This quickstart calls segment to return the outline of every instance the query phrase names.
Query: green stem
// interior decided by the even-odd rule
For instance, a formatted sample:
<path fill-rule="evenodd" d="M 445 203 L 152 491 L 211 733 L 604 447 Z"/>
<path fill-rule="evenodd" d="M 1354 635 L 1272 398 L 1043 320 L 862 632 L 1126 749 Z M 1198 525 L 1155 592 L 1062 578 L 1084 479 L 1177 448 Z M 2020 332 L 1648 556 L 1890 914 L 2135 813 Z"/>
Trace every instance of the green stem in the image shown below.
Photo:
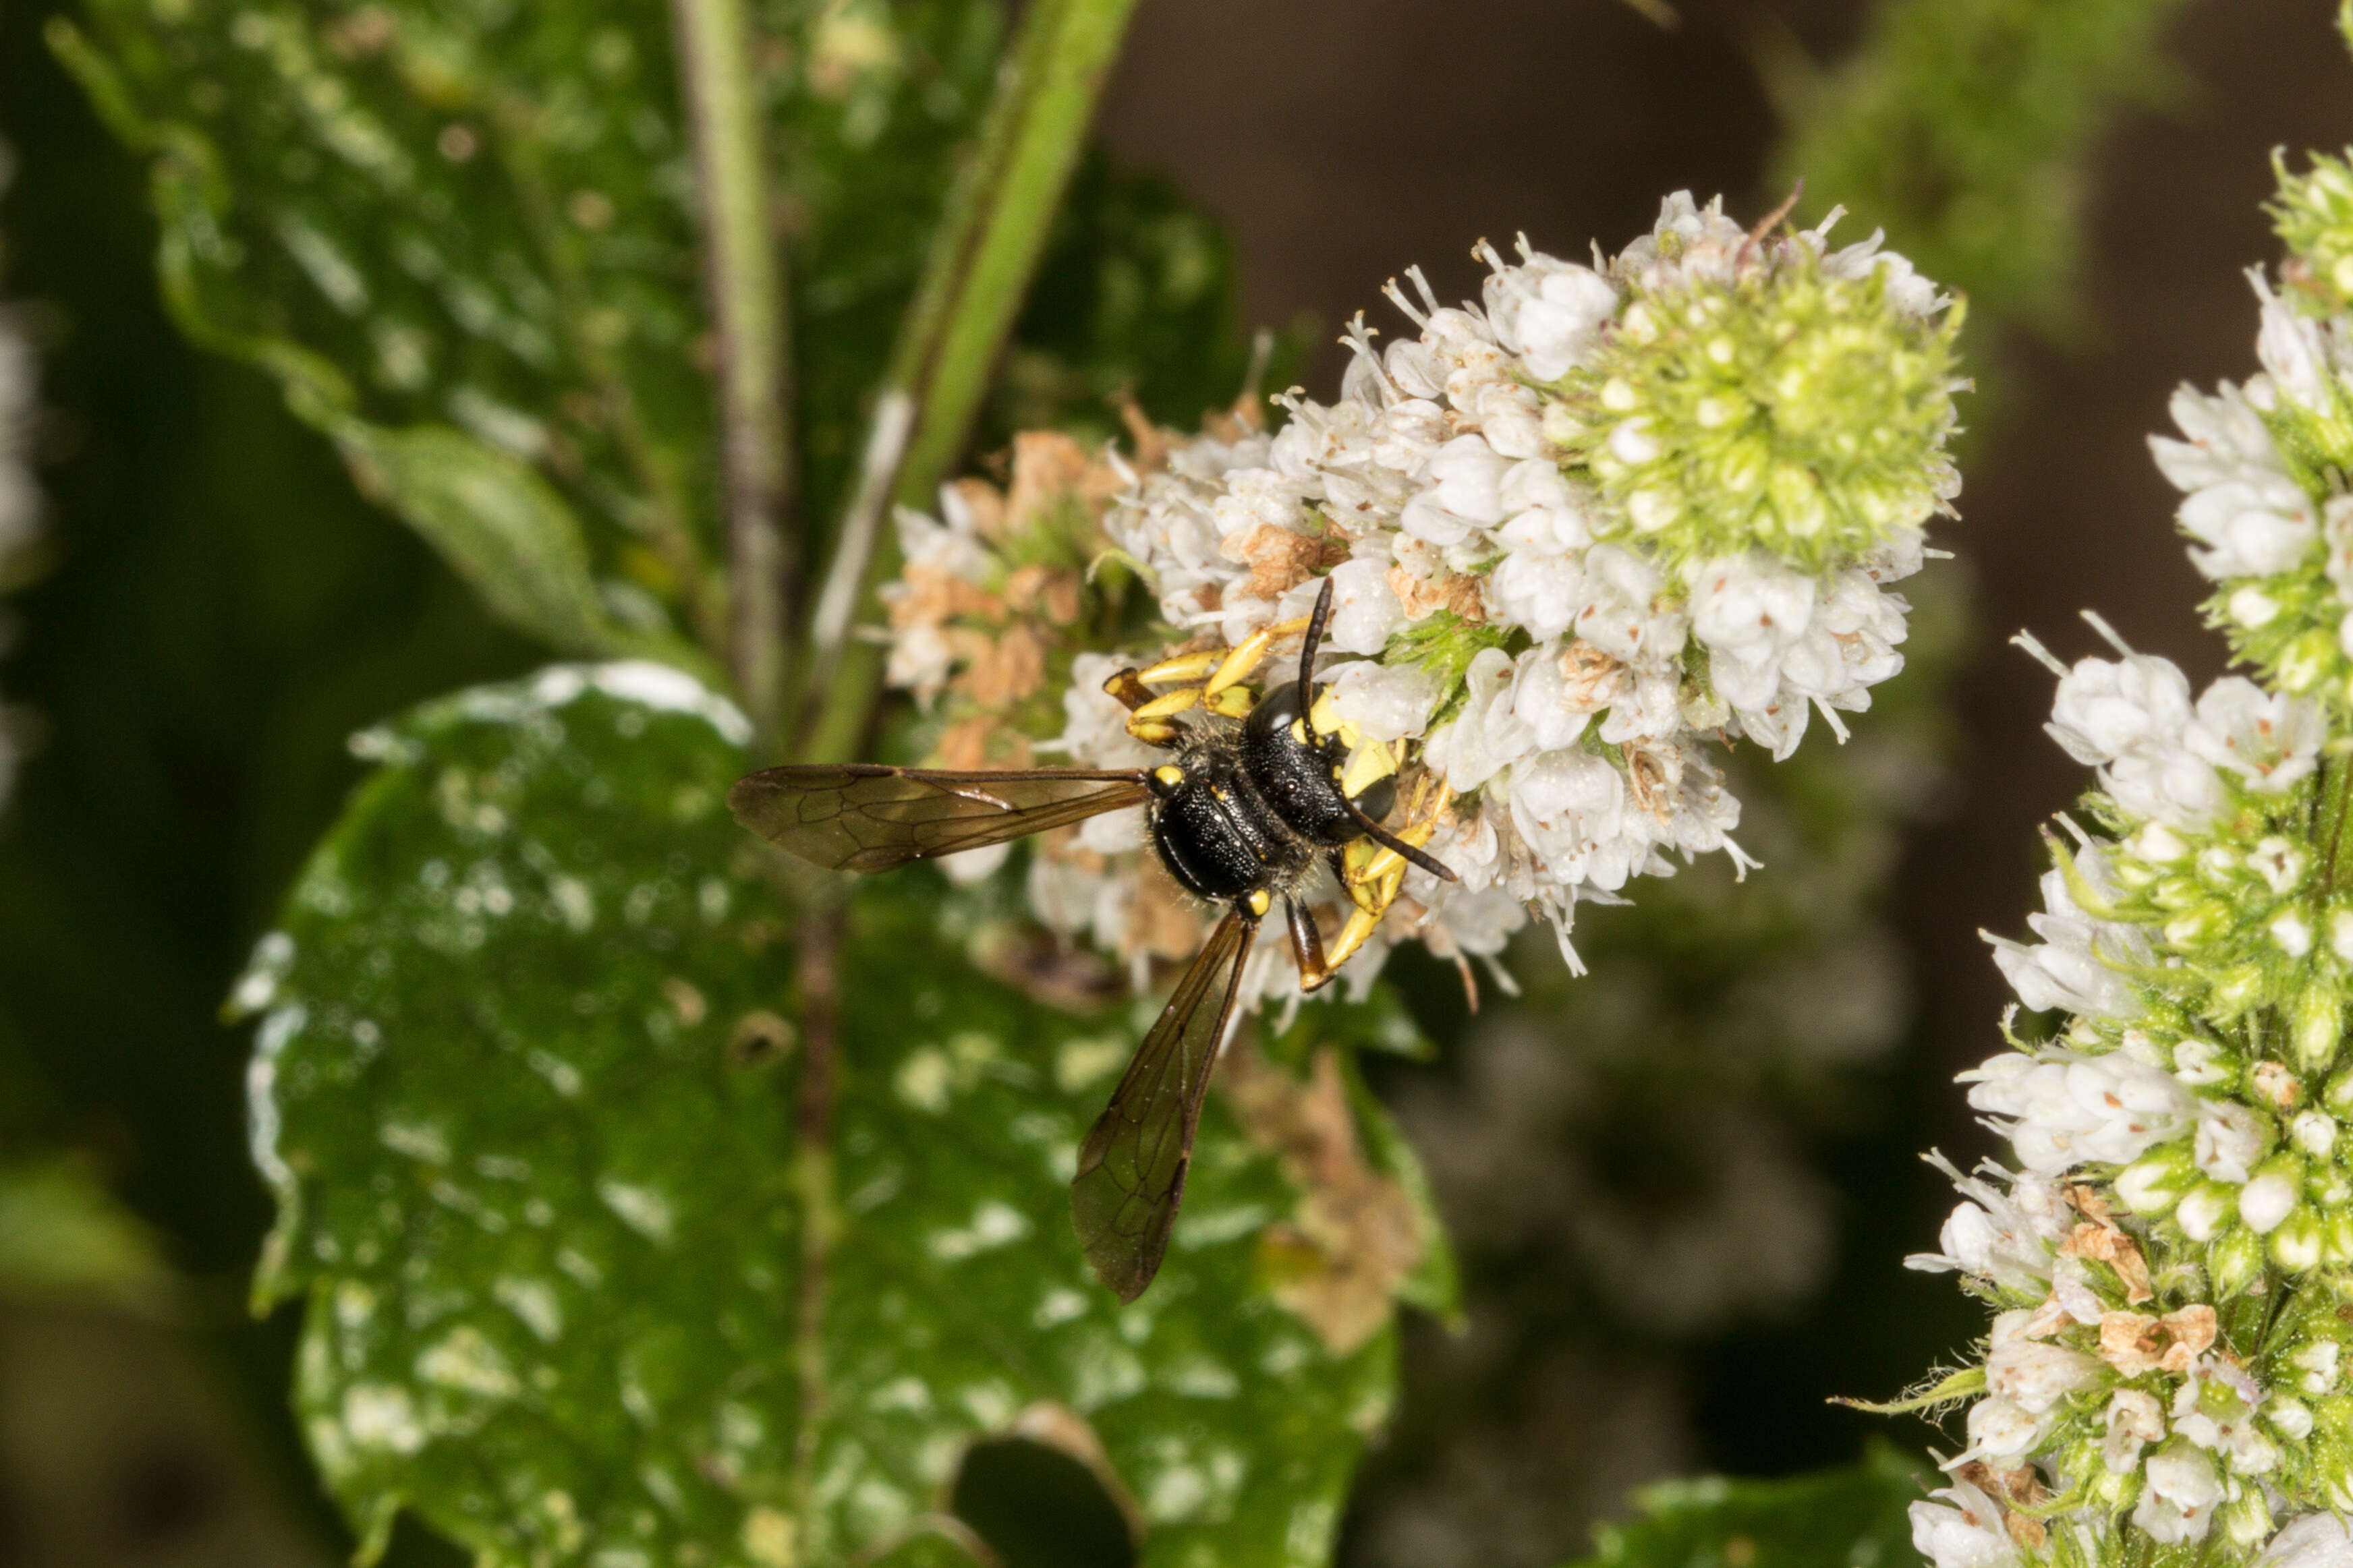
<path fill-rule="evenodd" d="M 903 442 L 870 438 L 867 465 L 839 539 L 823 600 L 830 610 L 807 649 L 807 710 L 800 754 L 809 761 L 841 761 L 860 743 L 881 688 L 881 651 L 847 640 L 848 621 L 897 566 L 893 543 L 881 525 L 889 503 L 924 505 L 965 445 L 1000 350 L 1023 300 L 1136 0 L 1031 0 L 1018 39 L 1003 65 L 973 159 L 960 174 L 877 401 L 877 434 L 890 435 L 888 421 L 909 419 Z"/>
<path fill-rule="evenodd" d="M 839 961 L 847 912 L 839 905 L 808 914 L 800 931 L 798 975 L 803 1049 L 800 1085 L 796 1108 L 795 1184 L 801 1207 L 801 1261 L 795 1333 L 795 1358 L 801 1414 L 794 1462 L 795 1506 L 803 1521 L 814 1521 L 812 1495 L 820 1438 L 829 1403 L 824 1341 L 824 1316 L 830 1255 L 841 1224 L 833 1194 L 835 1168 L 832 1138 L 840 1011 Z"/>
<path fill-rule="evenodd" d="M 2313 840 L 2319 858 L 2317 886 L 2324 900 L 2335 894 L 2340 882 L 2340 854 L 2348 815 L 2353 812 L 2353 756 L 2323 754 L 2317 791 L 2317 816 Z"/>
<path fill-rule="evenodd" d="M 730 575 L 729 659 L 742 701 L 759 732 L 758 750 L 773 750 L 784 694 L 787 590 L 786 518 L 793 476 L 788 436 L 789 331 L 781 265 L 772 229 L 762 154 L 762 103 L 751 60 L 751 26 L 744 0 L 672 0 L 682 91 L 696 162 L 702 230 L 705 289 L 714 336 Z"/>

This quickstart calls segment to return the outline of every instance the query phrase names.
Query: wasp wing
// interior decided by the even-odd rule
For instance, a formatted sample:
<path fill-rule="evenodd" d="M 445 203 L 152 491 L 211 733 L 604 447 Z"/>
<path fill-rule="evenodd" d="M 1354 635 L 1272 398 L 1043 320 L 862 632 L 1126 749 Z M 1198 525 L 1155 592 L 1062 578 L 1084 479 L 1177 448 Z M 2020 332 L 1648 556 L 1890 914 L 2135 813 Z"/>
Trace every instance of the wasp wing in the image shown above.
<path fill-rule="evenodd" d="M 1185 975 L 1082 1146 L 1071 1192 L 1073 1215 L 1082 1248 L 1096 1276 L 1126 1303 L 1143 1293 L 1161 1265 L 1182 1195 L 1207 1085 L 1235 1002 L 1244 961 L 1259 924 L 1238 907 L 1228 913 Z"/>
<path fill-rule="evenodd" d="M 1149 797 L 1147 775 L 1138 771 L 1038 770 L 991 772 L 945 772 L 856 764 L 776 767 L 744 777 L 731 788 L 727 801 L 738 823 L 797 857 L 821 867 L 865 872 L 886 870 L 909 862 L 993 845 L 1142 803 Z"/>

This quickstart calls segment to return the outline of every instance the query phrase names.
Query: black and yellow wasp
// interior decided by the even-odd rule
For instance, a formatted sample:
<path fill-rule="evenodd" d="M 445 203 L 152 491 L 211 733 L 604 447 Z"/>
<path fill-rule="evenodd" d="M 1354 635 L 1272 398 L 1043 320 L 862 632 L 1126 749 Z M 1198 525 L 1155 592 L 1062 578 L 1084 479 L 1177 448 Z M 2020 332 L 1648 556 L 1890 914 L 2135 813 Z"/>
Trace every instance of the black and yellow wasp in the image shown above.
<path fill-rule="evenodd" d="M 1151 769 L 940 772 L 860 763 L 772 767 L 737 782 L 728 800 L 739 823 L 799 858 L 824 868 L 869 872 L 997 844 L 1124 807 L 1146 805 L 1152 844 L 1175 881 L 1195 895 L 1229 907 L 1185 974 L 1082 1146 L 1071 1194 L 1076 1228 L 1091 1268 L 1124 1302 L 1136 1299 L 1158 1271 L 1182 1195 L 1207 1083 L 1234 1009 L 1244 962 L 1276 899 L 1282 900 L 1303 990 L 1322 987 L 1368 937 L 1396 896 L 1408 862 L 1451 881 L 1454 874 L 1423 850 L 1448 795 L 1426 776 L 1418 781 L 1403 827 L 1393 833 L 1381 821 L 1394 809 L 1402 743 L 1363 745 L 1314 684 L 1314 662 L 1333 603 L 1328 576 L 1310 617 L 1271 626 L 1233 648 L 1183 655 L 1142 670 L 1123 669 L 1104 688 L 1130 709 L 1129 733 L 1172 752 L 1172 761 Z M 1356 906 L 1331 950 L 1299 895 L 1321 858 Z M 1298 677 L 1258 699 L 1242 684 L 1279 639 L 1303 634 Z M 1150 688 L 1170 682 L 1199 681 L 1155 697 Z"/>

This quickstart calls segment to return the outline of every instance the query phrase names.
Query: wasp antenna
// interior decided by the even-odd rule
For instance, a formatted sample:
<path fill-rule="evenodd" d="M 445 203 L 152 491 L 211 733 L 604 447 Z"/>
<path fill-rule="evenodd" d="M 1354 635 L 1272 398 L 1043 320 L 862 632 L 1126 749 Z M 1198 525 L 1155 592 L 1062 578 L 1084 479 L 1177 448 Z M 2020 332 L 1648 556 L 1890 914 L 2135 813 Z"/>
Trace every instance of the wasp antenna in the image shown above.
<path fill-rule="evenodd" d="M 1325 574 L 1304 637 L 1301 658 L 1298 694 L 1300 711 L 1304 716 L 1312 707 L 1314 662 L 1330 616 L 1334 595 L 1333 577 Z"/>

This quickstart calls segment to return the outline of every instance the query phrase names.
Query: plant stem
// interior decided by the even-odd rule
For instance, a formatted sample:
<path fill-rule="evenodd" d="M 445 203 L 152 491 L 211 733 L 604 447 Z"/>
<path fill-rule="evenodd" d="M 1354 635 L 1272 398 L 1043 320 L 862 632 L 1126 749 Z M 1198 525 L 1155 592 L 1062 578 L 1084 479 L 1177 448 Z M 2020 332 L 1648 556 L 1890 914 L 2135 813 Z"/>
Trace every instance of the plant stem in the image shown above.
<path fill-rule="evenodd" d="M 785 536 L 793 474 L 788 433 L 788 321 L 780 259 L 773 237 L 762 153 L 762 104 L 751 61 L 751 26 L 744 0 L 672 0 L 682 91 L 695 155 L 702 230 L 705 291 L 713 331 L 730 579 L 729 658 L 741 700 L 757 731 L 756 750 L 772 752 L 782 712 L 789 560 Z"/>
<path fill-rule="evenodd" d="M 828 1399 L 823 1332 L 829 1257 L 840 1223 L 834 1203 L 833 1120 L 840 1006 L 839 962 L 846 910 L 839 905 L 808 912 L 801 928 L 798 971 L 803 1054 L 796 1117 L 795 1183 L 801 1205 L 801 1256 L 795 1342 L 800 1412 L 794 1466 L 797 1512 L 807 1521 L 812 1518 L 809 1492 L 815 1479 L 818 1441 Z"/>
<path fill-rule="evenodd" d="M 2324 753 L 2317 783 L 2317 816 L 2313 840 L 2319 855 L 2318 885 L 2324 897 L 2334 894 L 2340 883 L 2340 859 L 2348 813 L 2353 813 L 2353 757 Z"/>
<path fill-rule="evenodd" d="M 839 536 L 826 594 L 855 609 L 897 565 L 892 542 L 880 524 L 885 500 L 923 505 L 963 448 L 1085 139 L 1098 97 L 1124 36 L 1136 0 L 1033 0 L 1000 74 L 973 158 L 960 174 L 878 398 L 876 421 L 913 416 L 902 449 L 870 438 L 869 452 L 892 459 L 860 485 Z M 803 759 L 835 762 L 849 755 L 867 727 L 882 677 L 881 652 L 846 640 L 847 613 L 807 649 L 809 721 L 801 727 Z"/>

